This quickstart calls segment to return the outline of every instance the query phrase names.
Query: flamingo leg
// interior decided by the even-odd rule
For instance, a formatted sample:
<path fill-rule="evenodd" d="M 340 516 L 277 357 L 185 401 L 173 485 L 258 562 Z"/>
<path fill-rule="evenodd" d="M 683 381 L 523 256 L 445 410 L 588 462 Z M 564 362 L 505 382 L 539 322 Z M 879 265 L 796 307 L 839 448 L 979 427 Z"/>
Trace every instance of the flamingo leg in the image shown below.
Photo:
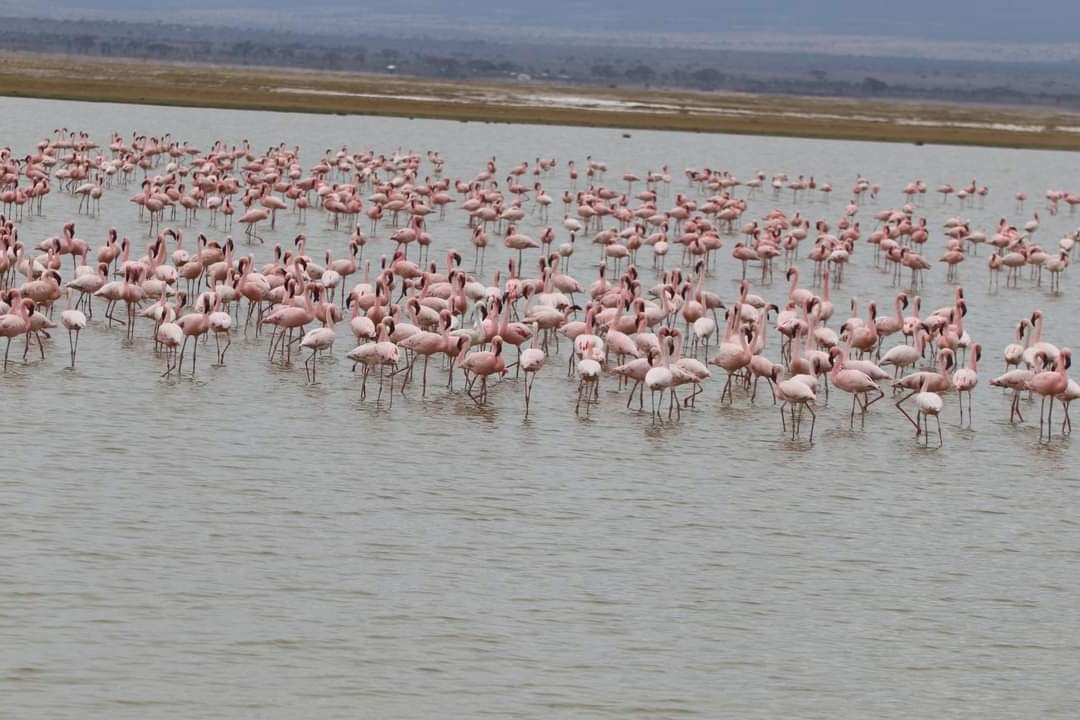
<path fill-rule="evenodd" d="M 898 400 L 895 405 L 913 425 L 918 433 L 920 429 L 917 423 L 902 406 L 902 404 L 917 392 L 913 390 Z"/>
<path fill-rule="evenodd" d="M 524 390 L 525 408 L 525 418 L 528 418 L 530 401 L 531 389 L 532 384 L 531 380 L 535 380 L 535 372 L 529 378 L 529 374 L 527 371 Z"/>
<path fill-rule="evenodd" d="M 1010 421 L 1012 421 L 1013 416 L 1019 417 L 1021 423 L 1025 421 L 1021 414 L 1019 405 L 1020 397 L 1020 391 L 1016 390 L 1014 393 L 1010 417 Z"/>
<path fill-rule="evenodd" d="M 1047 413 L 1047 441 L 1049 442 L 1052 437 L 1052 420 L 1053 406 L 1054 404 L 1052 396 L 1049 399 L 1049 405 Z M 1046 403 L 1047 398 L 1045 396 L 1042 402 Z"/>
<path fill-rule="evenodd" d="M 677 419 L 681 419 L 681 408 L 679 404 L 676 392 L 673 386 L 670 391 L 668 420 L 669 419 L 670 421 L 673 407 L 677 412 Z"/>

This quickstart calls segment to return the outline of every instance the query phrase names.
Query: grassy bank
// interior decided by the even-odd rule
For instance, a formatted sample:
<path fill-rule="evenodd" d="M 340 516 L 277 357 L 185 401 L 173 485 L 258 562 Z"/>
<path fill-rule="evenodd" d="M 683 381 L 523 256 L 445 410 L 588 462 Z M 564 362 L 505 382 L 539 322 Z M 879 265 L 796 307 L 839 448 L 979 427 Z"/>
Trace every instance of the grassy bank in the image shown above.
<path fill-rule="evenodd" d="M 1 54 L 0 59 L 0 95 L 74 100 L 321 113 L 355 114 L 512 123 L 533 123 L 620 128 L 625 130 L 650 129 L 933 144 L 951 144 L 1063 150 L 1080 150 L 1080 115 L 1036 109 L 892 102 L 875 100 L 764 96 L 660 90 L 560 87 L 531 82 L 510 84 L 442 81 L 391 76 L 299 71 L 288 69 L 165 64 L 23 54 Z"/>

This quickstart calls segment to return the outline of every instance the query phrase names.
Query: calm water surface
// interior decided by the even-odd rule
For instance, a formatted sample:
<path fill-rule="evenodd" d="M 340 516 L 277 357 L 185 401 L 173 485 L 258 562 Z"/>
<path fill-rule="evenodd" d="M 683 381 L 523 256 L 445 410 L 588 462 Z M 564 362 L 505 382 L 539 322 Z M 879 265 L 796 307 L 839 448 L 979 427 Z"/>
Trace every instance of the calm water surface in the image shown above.
<path fill-rule="evenodd" d="M 984 252 L 960 267 L 970 307 L 966 328 L 985 349 L 972 429 L 959 426 L 955 396 L 946 396 L 943 448 L 922 449 L 891 403 L 875 405 L 863 431 L 849 432 L 844 396 L 820 408 L 814 444 L 784 439 L 774 407 L 737 393 L 732 407 L 720 405 L 716 376 L 680 422 L 658 424 L 631 410 L 609 377 L 589 418 L 574 416 L 575 382 L 564 377 L 565 349 L 538 376 L 530 420 L 522 420 L 521 381 L 501 381 L 484 409 L 436 384 L 424 401 L 413 388 L 390 408 L 359 397 L 359 378 L 349 372 L 347 329 L 312 387 L 299 369 L 268 364 L 265 338 L 235 338 L 224 367 L 210 367 L 212 349 L 202 353 L 197 379 L 163 380 L 146 324 L 130 344 L 98 318 L 83 335 L 77 371 L 69 371 L 62 333 L 44 361 L 16 362 L 0 379 L 0 404 L 7 418 L 0 502 L 0 715 L 24 718 L 659 718 L 1076 717 L 1080 673 L 1078 455 L 1073 439 L 1037 442 L 1037 404 L 1024 404 L 1027 424 L 1009 425 L 1008 398 L 988 388 L 1017 320 L 1042 307 L 1049 341 L 1078 346 L 1076 276 L 1066 274 L 1059 297 L 1031 285 L 988 293 Z M 758 198 L 745 218 L 759 218 L 773 206 L 836 223 L 858 174 L 882 185 L 881 195 L 858 211 L 865 238 L 877 210 L 903 204 L 902 186 L 919 177 L 931 188 L 917 211 L 934 230 L 926 255 L 940 254 L 942 221 L 960 214 L 991 233 L 1001 215 L 1020 226 L 1039 208 L 1044 246 L 1080 225 L 1066 210 L 1051 218 L 1040 201 L 1046 188 L 1077 189 L 1075 154 L 821 141 L 608 130 L 104 105 L 1 99 L 6 145 L 22 156 L 58 126 L 85 129 L 104 145 L 110 132 L 171 135 L 205 149 L 219 136 L 230 144 L 299 145 L 307 168 L 328 148 L 441 151 L 449 177 L 472 178 L 493 155 L 502 173 L 521 160 L 555 156 L 561 163 L 544 184 L 557 197 L 566 186 L 566 160 L 593 156 L 609 164 L 608 185 L 622 189 L 621 174 L 671 166 L 674 192 L 688 192 L 683 167 L 722 167 L 745 179 L 757 171 L 810 175 L 837 188 L 830 201 Z M 144 247 L 147 229 L 128 200 L 134 188 L 108 190 L 100 218 L 78 218 L 78 234 L 97 248 L 112 225 Z M 841 319 L 851 295 L 891 308 L 895 290 L 863 244 L 834 299 Z M 77 203 L 54 192 L 42 217 L 23 222 L 19 236 L 30 245 L 58 231 Z M 984 208 L 959 209 L 932 191 L 943 181 L 961 187 L 972 178 L 992 188 Z M 436 259 L 451 245 L 472 253 L 462 214 L 431 224 Z M 331 246 L 340 257 L 347 238 L 313 211 L 305 227 L 312 256 Z M 730 257 L 731 237 L 709 284 L 727 299 L 736 294 L 739 267 Z M 922 292 L 924 312 L 952 300 L 942 267 L 934 267 Z M 287 214 L 256 253 L 259 264 L 299 230 Z M 572 270 L 581 277 L 594 275 L 597 251 L 581 239 Z M 778 279 L 753 291 L 782 303 L 787 287 Z M 493 236 L 484 278 L 506 258 Z M 387 227 L 365 256 L 389 253 Z M 1021 214 L 1012 197 L 1020 189 L 1032 197 Z M 542 224 L 532 215 L 521 225 L 535 234 Z"/>

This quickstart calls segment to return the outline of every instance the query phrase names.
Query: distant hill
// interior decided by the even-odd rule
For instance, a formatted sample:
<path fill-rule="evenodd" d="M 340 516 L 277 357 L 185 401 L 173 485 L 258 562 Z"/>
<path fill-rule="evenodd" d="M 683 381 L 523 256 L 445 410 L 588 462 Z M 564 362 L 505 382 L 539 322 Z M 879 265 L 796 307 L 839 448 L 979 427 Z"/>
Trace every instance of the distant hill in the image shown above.
<path fill-rule="evenodd" d="M 452 4 L 441 0 L 403 0 L 372 2 L 365 0 L 322 0 L 317 3 L 298 3 L 293 0 L 186 0 L 176 5 L 135 0 L 51 0 L 47 3 L 0 0 L 0 15 L 16 17 L 84 18 L 214 25 L 341 36 L 371 32 L 458 37 L 471 34 L 496 39 L 550 39 L 562 42 L 695 45 L 842 53 L 1008 59 L 1034 61 L 1049 54 L 1059 60 L 1080 56 L 1080 3 L 983 0 L 974 3 L 921 0 L 887 3 L 846 0 L 761 0 L 730 2 L 711 0 L 623 0 L 515 2 L 476 0 Z"/>

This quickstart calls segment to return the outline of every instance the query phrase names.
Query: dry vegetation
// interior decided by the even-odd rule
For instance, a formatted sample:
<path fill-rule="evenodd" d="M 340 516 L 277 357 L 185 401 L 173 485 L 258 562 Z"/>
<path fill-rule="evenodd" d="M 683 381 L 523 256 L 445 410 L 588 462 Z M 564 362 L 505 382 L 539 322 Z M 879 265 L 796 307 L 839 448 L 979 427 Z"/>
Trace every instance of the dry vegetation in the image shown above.
<path fill-rule="evenodd" d="M 903 142 L 1071 150 L 1080 149 L 1080 115 L 1050 111 L 978 106 L 893 103 L 881 101 L 682 92 L 547 86 L 531 82 L 514 84 L 451 83 L 386 75 L 364 75 L 265 68 L 154 64 L 134 61 L 95 61 L 55 56 L 0 54 L 0 95 L 96 101 L 324 113 L 380 115 L 514 123 L 522 122 L 638 129 L 654 129 Z M 585 106 L 592 98 L 599 106 Z"/>

